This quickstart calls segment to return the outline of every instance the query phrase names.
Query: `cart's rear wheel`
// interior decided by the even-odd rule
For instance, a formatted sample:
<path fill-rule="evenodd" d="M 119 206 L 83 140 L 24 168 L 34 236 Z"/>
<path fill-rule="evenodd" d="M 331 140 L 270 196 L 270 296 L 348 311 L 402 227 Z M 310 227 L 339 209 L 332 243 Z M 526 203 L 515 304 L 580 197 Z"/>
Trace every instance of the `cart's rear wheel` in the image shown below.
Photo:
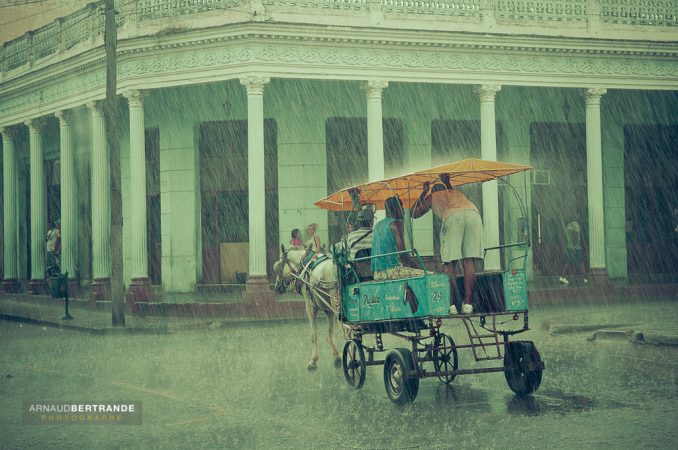
<path fill-rule="evenodd" d="M 434 366 L 436 372 L 449 372 L 456 371 L 458 367 L 458 356 L 455 344 L 451 336 L 442 333 L 440 333 L 435 336 L 434 345 L 429 351 L 429 355 L 433 362 Z M 441 382 L 448 384 L 452 382 L 456 378 L 455 374 L 438 375 Z"/>
<path fill-rule="evenodd" d="M 507 342 L 505 346 L 504 364 L 505 370 L 505 377 L 508 385 L 513 392 L 520 396 L 524 396 L 532 393 L 536 391 L 540 385 L 542 377 L 541 358 L 533 342 L 529 341 L 517 341 L 515 342 Z"/>
<path fill-rule="evenodd" d="M 356 390 L 360 390 L 365 381 L 366 375 L 366 366 L 364 352 L 361 342 L 354 339 L 346 341 L 343 351 L 342 362 L 342 366 L 346 381 Z"/>
<path fill-rule="evenodd" d="M 403 348 L 398 348 L 390 352 L 387 356 L 384 363 L 384 382 L 388 397 L 395 403 L 401 405 L 414 401 L 418 393 L 419 385 L 419 378 L 415 375 L 410 374 L 414 371 L 414 364 L 410 350 Z"/>

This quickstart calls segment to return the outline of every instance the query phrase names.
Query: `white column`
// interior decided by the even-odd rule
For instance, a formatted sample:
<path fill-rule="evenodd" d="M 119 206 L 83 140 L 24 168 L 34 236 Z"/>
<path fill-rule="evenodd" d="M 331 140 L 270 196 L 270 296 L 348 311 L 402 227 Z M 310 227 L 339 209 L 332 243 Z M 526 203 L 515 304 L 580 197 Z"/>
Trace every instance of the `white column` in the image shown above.
<path fill-rule="evenodd" d="M 495 101 L 496 93 L 501 90 L 501 86 L 495 85 L 484 85 L 476 87 L 480 98 L 481 134 L 481 159 L 497 161 Z M 499 245 L 498 189 L 496 181 L 484 182 L 482 186 L 483 210 L 483 220 L 485 247 L 494 247 Z M 484 264 L 485 270 L 501 270 L 500 257 L 500 252 L 495 249 L 487 253 Z"/>
<path fill-rule="evenodd" d="M 91 113 L 92 125 L 91 187 L 92 257 L 93 279 L 110 278 L 110 161 L 108 149 L 106 142 L 106 132 L 101 102 L 89 102 L 87 106 Z"/>
<path fill-rule="evenodd" d="M 367 100 L 367 124 L 368 146 L 368 177 L 369 181 L 376 181 L 384 178 L 385 171 L 384 166 L 383 131 L 382 96 L 383 91 L 388 85 L 388 81 L 374 80 L 370 80 L 363 83 L 361 87 L 366 92 Z"/>
<path fill-rule="evenodd" d="M 130 216 L 131 226 L 131 279 L 143 279 L 148 277 L 147 248 L 146 174 L 144 113 L 143 94 L 138 90 L 131 90 L 124 95 L 128 98 L 129 107 L 130 133 L 130 196 L 131 212 Z"/>
<path fill-rule="evenodd" d="M 4 225 L 3 250 L 4 278 L 5 282 L 12 280 L 15 282 L 18 278 L 17 251 L 17 229 L 18 225 L 17 220 L 17 171 L 15 150 L 13 141 L 15 136 L 14 129 L 7 127 L 2 128 L 3 146 L 3 217 Z"/>
<path fill-rule="evenodd" d="M 45 227 L 46 213 L 44 162 L 41 129 L 41 122 L 38 120 L 29 120 L 25 122 L 29 130 L 30 150 L 30 227 L 31 233 L 30 237 L 31 241 L 31 280 L 43 280 L 45 276 L 45 258 L 46 254 L 45 239 L 46 231 Z"/>
<path fill-rule="evenodd" d="M 606 269 L 605 252 L 603 182 L 600 105 L 601 98 L 607 91 L 601 88 L 595 88 L 586 90 L 586 130 L 587 164 L 588 211 L 589 237 L 590 269 Z"/>
<path fill-rule="evenodd" d="M 55 114 L 60 124 L 60 171 L 61 193 L 61 269 L 63 273 L 68 272 L 70 278 L 75 278 L 77 262 L 77 209 L 76 198 L 77 182 L 75 178 L 75 168 L 71 123 L 72 117 L 68 111 L 60 111 Z"/>
<path fill-rule="evenodd" d="M 265 172 L 263 95 L 265 87 L 271 80 L 266 77 L 250 76 L 240 80 L 241 84 L 245 86 L 247 91 L 248 119 L 248 196 L 249 232 L 249 277 L 266 277 L 266 244 L 265 209 Z"/>

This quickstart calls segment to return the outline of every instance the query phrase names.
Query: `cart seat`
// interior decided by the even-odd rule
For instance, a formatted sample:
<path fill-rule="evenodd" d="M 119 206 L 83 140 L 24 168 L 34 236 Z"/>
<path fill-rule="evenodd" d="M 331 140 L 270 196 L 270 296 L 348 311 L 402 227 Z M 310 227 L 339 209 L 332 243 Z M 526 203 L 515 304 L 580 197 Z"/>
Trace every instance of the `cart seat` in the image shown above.
<path fill-rule="evenodd" d="M 353 267 L 359 278 L 361 282 L 373 280 L 373 276 L 371 268 L 371 260 L 363 260 L 361 261 L 352 261 Z M 371 250 L 366 248 L 361 250 L 356 253 L 356 258 L 363 258 L 371 256 Z"/>

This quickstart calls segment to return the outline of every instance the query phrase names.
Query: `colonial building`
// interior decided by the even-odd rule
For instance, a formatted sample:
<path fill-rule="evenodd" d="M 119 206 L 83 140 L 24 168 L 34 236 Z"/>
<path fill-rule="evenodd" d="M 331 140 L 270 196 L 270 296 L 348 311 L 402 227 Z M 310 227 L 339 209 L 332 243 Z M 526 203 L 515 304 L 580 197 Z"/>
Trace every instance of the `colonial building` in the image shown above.
<path fill-rule="evenodd" d="M 599 278 L 676 277 L 678 185 L 678 2 L 654 0 L 374 0 L 144 0 L 117 2 L 117 67 L 123 203 L 124 275 L 127 283 L 162 285 L 163 292 L 192 292 L 200 285 L 234 283 L 246 274 L 252 284 L 265 278 L 292 230 L 317 222 L 323 243 L 337 240 L 343 229 L 343 215 L 314 208 L 314 202 L 343 187 L 467 157 L 526 163 L 536 168 L 529 176 L 513 175 L 511 185 L 491 183 L 468 190 L 482 209 L 487 245 L 530 239 L 528 271 L 530 277 L 557 275 L 562 268 L 563 224 L 575 217 L 582 226 L 589 267 Z M 85 285 L 105 286 L 110 276 L 110 163 L 102 105 L 106 81 L 103 5 L 98 2 L 2 45 L 0 72 L 0 125 L 2 133 L 2 272 L 5 290 L 40 289 L 45 270 L 44 243 L 47 221 L 61 220 L 62 268 Z M 426 256 L 437 254 L 437 228 L 431 216 L 415 221 L 411 234 L 417 249 Z M 500 268 L 512 255 L 488 255 L 485 267 Z M 524 214 L 512 193 L 514 188 L 527 207 Z"/>

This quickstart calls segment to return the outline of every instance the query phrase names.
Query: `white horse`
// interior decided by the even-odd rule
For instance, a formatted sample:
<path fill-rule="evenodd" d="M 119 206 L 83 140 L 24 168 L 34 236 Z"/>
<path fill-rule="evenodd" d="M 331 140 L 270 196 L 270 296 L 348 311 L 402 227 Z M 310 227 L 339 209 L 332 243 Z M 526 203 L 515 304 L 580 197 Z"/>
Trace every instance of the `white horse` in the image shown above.
<path fill-rule="evenodd" d="M 317 368 L 318 353 L 317 342 L 317 314 L 319 310 L 326 314 L 328 321 L 328 339 L 335 361 L 335 367 L 341 367 L 341 359 L 338 351 L 333 341 L 333 328 L 338 306 L 337 272 L 335 264 L 330 257 L 320 262 L 311 269 L 313 263 L 303 265 L 302 261 L 309 257 L 310 250 L 295 248 L 286 249 L 281 245 L 281 258 L 273 266 L 276 277 L 275 288 L 280 293 L 284 293 L 291 280 L 301 284 L 301 290 L 304 296 L 306 311 L 310 322 L 312 334 L 311 338 L 312 346 L 311 359 L 308 364 L 308 369 L 313 370 Z"/>

